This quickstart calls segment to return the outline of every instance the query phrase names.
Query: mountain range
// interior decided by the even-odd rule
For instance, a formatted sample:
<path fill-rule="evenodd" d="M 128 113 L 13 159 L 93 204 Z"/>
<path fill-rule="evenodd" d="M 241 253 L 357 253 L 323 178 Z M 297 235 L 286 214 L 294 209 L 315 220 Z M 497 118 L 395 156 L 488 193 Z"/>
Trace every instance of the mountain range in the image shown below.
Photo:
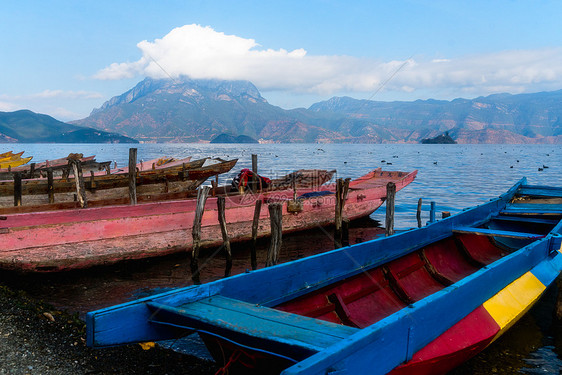
<path fill-rule="evenodd" d="M 106 143 L 138 143 L 137 141 L 122 135 L 74 125 L 59 121 L 48 115 L 40 114 L 27 110 L 22 110 L 13 112 L 0 112 L 0 143 Z"/>
<path fill-rule="evenodd" d="M 194 80 L 188 78 L 159 80 L 146 78 L 124 94 L 112 98 L 85 118 L 71 123 L 114 133 L 119 133 L 144 142 L 210 142 L 222 133 L 235 137 L 243 135 L 266 142 L 419 143 L 422 139 L 435 137 L 446 132 L 458 143 L 562 143 L 562 91 L 515 95 L 499 94 L 472 99 L 438 100 L 419 100 L 411 102 L 386 102 L 354 99 L 349 97 L 336 97 L 314 104 L 307 109 L 303 108 L 288 110 L 269 104 L 252 83 L 246 81 Z"/>

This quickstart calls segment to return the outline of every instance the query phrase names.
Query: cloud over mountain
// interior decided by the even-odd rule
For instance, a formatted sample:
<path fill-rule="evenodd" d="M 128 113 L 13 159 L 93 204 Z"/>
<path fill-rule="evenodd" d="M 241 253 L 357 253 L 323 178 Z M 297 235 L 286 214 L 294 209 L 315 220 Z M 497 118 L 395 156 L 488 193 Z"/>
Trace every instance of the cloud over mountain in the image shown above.
<path fill-rule="evenodd" d="M 370 93 L 381 89 L 398 92 L 412 92 L 437 88 L 454 97 L 460 94 L 483 95 L 498 92 L 518 93 L 532 91 L 556 89 L 562 87 L 562 48 L 546 48 L 534 50 L 516 50 L 450 58 L 430 58 L 418 56 L 403 60 L 381 61 L 371 58 L 336 55 L 331 56 L 311 55 L 301 48 L 292 50 L 265 48 L 253 39 L 249 39 L 216 31 L 212 28 L 193 24 L 176 28 L 160 39 L 151 42 L 144 40 L 137 44 L 142 54 L 141 58 L 134 62 L 113 63 L 97 73 L 94 78 L 109 80 L 146 76 L 154 78 L 175 78 L 186 76 L 196 79 L 250 80 L 263 91 L 276 90 L 329 95 L 343 92 Z"/>

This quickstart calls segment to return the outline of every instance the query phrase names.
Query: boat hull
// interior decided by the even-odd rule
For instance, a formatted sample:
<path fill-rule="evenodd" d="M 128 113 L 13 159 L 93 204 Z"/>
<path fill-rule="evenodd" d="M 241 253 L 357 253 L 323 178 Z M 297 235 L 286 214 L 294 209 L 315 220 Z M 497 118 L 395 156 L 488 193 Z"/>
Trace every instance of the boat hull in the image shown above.
<path fill-rule="evenodd" d="M 269 268 L 239 275 L 202 285 L 179 289 L 90 313 L 87 317 L 88 345 L 97 347 L 136 342 L 177 338 L 196 331 L 204 337 L 215 356 L 228 369 L 237 358 L 248 365 L 250 359 L 267 370 L 269 357 L 276 363 L 285 360 L 284 374 L 366 373 L 377 374 L 434 374 L 445 373 L 489 345 L 523 316 L 562 272 L 562 188 L 553 189 L 526 186 L 523 181 L 497 199 L 419 229 L 337 250 Z M 546 193 L 555 198 L 549 200 L 543 199 Z M 539 197 L 534 202 L 527 197 Z"/>
<path fill-rule="evenodd" d="M 121 261 L 159 256 L 181 251 L 189 251 L 193 248 L 192 227 L 195 216 L 196 201 L 192 199 L 151 203 L 132 206 L 118 206 L 10 215 L 3 223 L 6 227 L 0 235 L 4 244 L 0 254 L 0 267 L 13 270 L 46 272 L 67 270 L 115 263 Z M 328 225 L 334 223 L 335 196 L 331 195 L 315 197 L 304 200 L 302 212 L 289 213 L 286 206 L 293 196 L 293 190 L 286 190 L 255 194 L 227 196 L 225 213 L 230 241 L 234 242 L 250 240 L 256 198 L 267 202 L 279 202 L 283 204 L 283 232 L 290 232 Z M 415 179 L 416 173 L 393 175 L 386 172 L 384 176 L 374 177 L 354 186 L 350 191 L 344 209 L 346 217 L 352 220 L 369 215 L 382 204 L 386 195 L 386 182 L 394 179 L 398 191 Z M 210 197 L 207 201 L 201 224 L 201 247 L 222 245 L 222 237 L 218 220 L 217 197 Z M 270 222 L 267 204 L 262 204 L 258 229 L 258 238 L 270 235 Z M 333 190 L 333 184 L 322 188 L 328 191 Z M 310 189 L 301 189 L 298 194 L 310 192 Z"/>

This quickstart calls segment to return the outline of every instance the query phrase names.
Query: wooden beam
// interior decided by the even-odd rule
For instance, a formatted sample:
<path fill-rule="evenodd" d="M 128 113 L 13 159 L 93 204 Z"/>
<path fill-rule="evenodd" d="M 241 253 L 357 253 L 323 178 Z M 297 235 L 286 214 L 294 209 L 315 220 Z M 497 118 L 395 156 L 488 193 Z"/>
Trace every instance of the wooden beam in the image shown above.
<path fill-rule="evenodd" d="M 204 211 L 205 204 L 210 190 L 210 186 L 202 186 L 198 191 L 196 208 L 193 226 L 192 227 L 193 247 L 191 255 L 192 255 L 190 268 L 191 268 L 192 279 L 194 284 L 200 284 L 200 272 L 198 264 L 198 260 L 200 247 L 201 237 L 201 222 Z"/>
<path fill-rule="evenodd" d="M 282 243 L 282 209 L 283 205 L 280 203 L 273 203 L 268 205 L 269 212 L 270 216 L 271 232 L 271 241 L 268 250 L 267 258 L 266 263 L 266 267 L 272 266 L 277 264 L 279 260 L 279 254 Z"/>
<path fill-rule="evenodd" d="M 252 226 L 252 232 L 251 255 L 251 264 L 252 270 L 257 270 L 257 240 L 259 220 L 261 211 L 262 201 L 261 199 L 257 200 L 256 199 Z"/>
<path fill-rule="evenodd" d="M 47 168 L 47 175 L 48 195 L 48 200 L 49 204 L 53 204 L 55 201 L 54 193 L 54 189 L 53 182 L 54 184 L 53 175 L 53 169 L 51 168 Z"/>
<path fill-rule="evenodd" d="M 388 182 L 386 186 L 386 213 L 385 228 L 385 232 L 386 236 L 394 235 L 394 220 L 395 204 L 396 184 L 393 182 Z"/>
<path fill-rule="evenodd" d="M 227 229 L 226 225 L 225 212 L 225 196 L 219 196 L 217 200 L 218 215 L 218 219 L 223 239 L 223 244 L 225 251 L 226 264 L 224 277 L 229 277 L 231 272 L 232 266 L 232 256 L 230 243 Z"/>

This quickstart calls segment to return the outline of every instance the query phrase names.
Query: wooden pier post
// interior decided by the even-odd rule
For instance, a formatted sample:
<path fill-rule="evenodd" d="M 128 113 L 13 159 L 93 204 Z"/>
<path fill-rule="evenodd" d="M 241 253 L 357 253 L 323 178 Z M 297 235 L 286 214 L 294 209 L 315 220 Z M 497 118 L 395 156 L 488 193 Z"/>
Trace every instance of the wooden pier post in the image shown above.
<path fill-rule="evenodd" d="M 442 213 L 442 217 L 443 219 L 447 218 L 451 216 L 451 213 L 448 211 L 443 211 Z"/>
<path fill-rule="evenodd" d="M 252 270 L 257 270 L 257 239 L 259 220 L 261 209 L 262 204 L 262 200 L 256 200 L 254 213 L 252 225 L 252 232 L 251 255 L 251 264 Z"/>
<path fill-rule="evenodd" d="M 21 206 L 22 204 L 22 179 L 21 172 L 15 172 L 14 174 L 13 172 L 14 184 L 14 206 Z"/>
<path fill-rule="evenodd" d="M 343 179 L 339 178 L 336 182 L 335 207 L 335 223 L 334 246 L 336 248 L 342 248 L 342 231 L 343 215 L 345 203 L 347 197 L 349 186 L 350 178 Z"/>
<path fill-rule="evenodd" d="M 395 199 L 396 189 L 396 185 L 392 182 L 388 182 L 386 188 L 386 220 L 385 222 L 386 236 L 390 236 L 395 233 L 394 228 Z"/>
<path fill-rule="evenodd" d="M 81 163 L 79 159 L 73 159 L 75 158 L 67 160 L 73 171 L 76 189 L 77 194 L 76 195 L 81 208 L 87 208 L 88 206 L 86 194 L 85 185 L 83 177 Z"/>
<path fill-rule="evenodd" d="M 36 164 L 37 163 L 31 163 L 30 167 L 29 176 L 30 179 L 34 178 L 33 176 L 35 172 Z"/>
<path fill-rule="evenodd" d="M 272 266 L 277 264 L 279 260 L 279 254 L 282 243 L 282 207 L 283 207 L 281 203 L 273 203 L 268 205 L 269 212 L 270 216 L 271 230 L 271 242 L 268 251 L 266 263 L 266 267 Z"/>
<path fill-rule="evenodd" d="M 252 186 L 251 190 L 255 192 L 259 190 L 261 190 L 261 181 L 258 182 L 258 158 L 257 154 L 253 154 L 251 155 L 252 163 L 252 170 L 253 174 L 252 175 Z"/>
<path fill-rule="evenodd" d="M 53 170 L 50 166 L 48 169 L 47 167 L 47 175 L 48 195 L 48 200 L 50 204 L 54 203 L 55 202 L 54 191 L 54 183 Z"/>
<path fill-rule="evenodd" d="M 136 168 L 137 152 L 137 148 L 129 148 L 129 166 L 128 170 L 129 182 L 129 189 L 130 205 L 137 205 L 136 176 Z"/>
<path fill-rule="evenodd" d="M 223 244 L 225 251 L 226 264 L 225 268 L 225 272 L 224 276 L 226 277 L 230 276 L 231 271 L 232 267 L 232 257 L 231 248 L 226 225 L 225 212 L 225 196 L 219 196 L 217 200 L 218 218 L 220 226 L 223 239 Z"/>
<path fill-rule="evenodd" d="M 417 210 L 416 215 L 417 220 L 418 228 L 421 228 L 422 226 L 421 212 L 422 208 L 422 198 L 419 198 L 417 206 Z"/>
<path fill-rule="evenodd" d="M 200 247 L 201 235 L 201 222 L 203 214 L 206 201 L 210 190 L 210 186 L 203 186 L 198 189 L 197 197 L 197 201 L 195 215 L 193 224 L 192 229 L 193 245 L 191 261 L 190 269 L 191 267 L 192 280 L 194 284 L 200 284 L 200 272 L 198 264 L 198 260 Z"/>

